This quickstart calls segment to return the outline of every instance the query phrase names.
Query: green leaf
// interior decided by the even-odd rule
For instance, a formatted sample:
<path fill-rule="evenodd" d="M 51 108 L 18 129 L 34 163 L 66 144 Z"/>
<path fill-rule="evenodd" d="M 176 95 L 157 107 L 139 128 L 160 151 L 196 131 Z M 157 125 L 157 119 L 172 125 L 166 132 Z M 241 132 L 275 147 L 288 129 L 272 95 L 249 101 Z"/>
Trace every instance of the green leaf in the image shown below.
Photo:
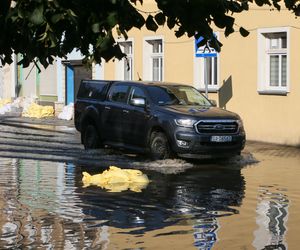
<path fill-rule="evenodd" d="M 116 12 L 112 12 L 114 13 L 110 13 L 107 18 L 107 23 L 108 23 L 110 27 L 114 27 L 118 22 L 118 17 Z"/>
<path fill-rule="evenodd" d="M 294 10 L 294 12 L 296 16 L 300 16 L 300 6 L 298 5 Z"/>
<path fill-rule="evenodd" d="M 56 14 L 51 17 L 51 22 L 55 24 L 57 23 L 64 18 L 64 15 L 62 14 Z"/>
<path fill-rule="evenodd" d="M 234 28 L 231 26 L 229 26 L 225 28 L 225 33 L 224 31 L 225 37 L 227 37 L 234 32 Z"/>
<path fill-rule="evenodd" d="M 50 48 L 52 48 L 56 47 L 58 41 L 56 37 L 53 33 L 50 33 L 49 36 L 49 38 L 51 42 Z"/>
<path fill-rule="evenodd" d="M 122 34 L 126 41 L 128 39 L 128 35 L 126 31 L 122 29 L 118 29 L 120 33 L 120 37 Z"/>
<path fill-rule="evenodd" d="M 222 51 L 221 50 L 222 45 L 223 46 L 221 42 L 219 42 L 217 38 L 215 36 L 211 36 L 213 37 L 209 40 L 209 46 L 213 48 L 218 52 Z"/>
<path fill-rule="evenodd" d="M 240 34 L 244 37 L 247 37 L 250 33 L 250 32 L 242 27 L 241 26 L 239 30 Z"/>
<path fill-rule="evenodd" d="M 231 11 L 237 13 L 242 12 L 243 10 L 242 5 L 239 4 L 239 3 L 232 1 L 231 2 L 227 2 L 227 8 Z"/>
<path fill-rule="evenodd" d="M 216 15 L 213 20 L 215 24 L 217 27 L 222 29 L 226 27 L 225 21 L 225 17 L 224 15 L 220 16 Z"/>
<path fill-rule="evenodd" d="M 127 55 L 123 53 L 121 49 L 119 44 L 115 45 L 114 46 L 114 50 L 115 58 L 116 58 L 120 60 Z"/>
<path fill-rule="evenodd" d="M 43 41 L 47 38 L 48 34 L 47 32 L 44 32 L 37 41 Z"/>
<path fill-rule="evenodd" d="M 175 18 L 171 17 L 168 17 L 167 20 L 167 25 L 169 29 L 173 29 L 176 23 L 176 22 Z"/>
<path fill-rule="evenodd" d="M 152 15 L 149 15 L 146 20 L 146 27 L 148 30 L 155 31 L 158 29 L 158 26 L 155 22 Z"/>
<path fill-rule="evenodd" d="M 155 17 L 155 21 L 156 21 L 158 25 L 164 25 L 164 24 L 166 20 L 166 19 L 165 15 L 161 12 L 160 12 L 156 14 Z"/>
<path fill-rule="evenodd" d="M 100 31 L 100 23 L 95 23 L 92 25 L 92 29 L 93 33 L 99 33 Z"/>
<path fill-rule="evenodd" d="M 44 11 L 44 7 L 42 4 L 40 5 L 36 8 L 34 10 L 31 15 L 29 19 L 30 19 L 31 22 L 35 25 L 41 25 L 44 21 L 44 14 L 43 16 Z"/>
<path fill-rule="evenodd" d="M 263 6 L 264 4 L 271 5 L 270 1 L 268 0 L 255 0 L 255 3 L 259 6 Z"/>
<path fill-rule="evenodd" d="M 77 15 L 72 11 L 74 10 L 68 9 L 67 12 L 70 16 L 77 17 Z"/>
<path fill-rule="evenodd" d="M 177 37 L 178 38 L 184 35 L 185 31 L 185 30 L 181 25 L 177 31 L 175 31 L 176 38 Z"/>
<path fill-rule="evenodd" d="M 23 18 L 25 18 L 27 16 L 25 11 L 23 9 L 19 8 L 18 11 L 18 17 Z"/>
<path fill-rule="evenodd" d="M 136 11 L 135 12 L 131 14 L 133 14 L 132 20 L 133 20 L 135 21 L 131 24 L 135 27 L 139 29 L 140 29 L 144 26 L 145 22 L 145 20 L 143 16 L 144 15 L 142 15 Z"/>
<path fill-rule="evenodd" d="M 285 3 L 286 8 L 290 9 L 294 7 L 295 3 L 296 0 L 286 0 L 284 1 Z"/>
<path fill-rule="evenodd" d="M 247 0 L 243 0 L 241 4 L 241 5 L 243 9 L 248 11 L 249 9 L 249 5 Z"/>

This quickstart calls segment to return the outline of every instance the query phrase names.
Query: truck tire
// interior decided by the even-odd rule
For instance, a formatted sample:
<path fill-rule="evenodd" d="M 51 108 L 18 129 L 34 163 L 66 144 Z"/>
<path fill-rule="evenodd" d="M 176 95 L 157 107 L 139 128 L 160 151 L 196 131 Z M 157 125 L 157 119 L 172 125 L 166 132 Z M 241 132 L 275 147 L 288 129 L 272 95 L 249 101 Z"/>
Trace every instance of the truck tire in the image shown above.
<path fill-rule="evenodd" d="M 84 129 L 82 132 L 83 133 L 82 138 L 83 144 L 85 149 L 95 149 L 100 148 L 101 143 L 100 142 L 100 138 L 96 126 L 92 124 L 88 124 Z"/>
<path fill-rule="evenodd" d="M 149 144 L 150 151 L 150 155 L 152 159 L 157 160 L 166 159 L 171 158 L 173 154 L 170 147 L 168 140 L 166 136 L 163 132 L 153 132 L 150 137 L 150 146 Z"/>

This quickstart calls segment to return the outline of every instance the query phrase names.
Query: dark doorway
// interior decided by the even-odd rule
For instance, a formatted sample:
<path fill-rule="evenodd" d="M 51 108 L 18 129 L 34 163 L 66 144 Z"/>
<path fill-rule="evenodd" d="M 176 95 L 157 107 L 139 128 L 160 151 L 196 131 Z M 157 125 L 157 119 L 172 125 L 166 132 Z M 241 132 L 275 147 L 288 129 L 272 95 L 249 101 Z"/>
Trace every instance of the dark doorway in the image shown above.
<path fill-rule="evenodd" d="M 66 94 L 65 98 L 66 104 L 73 103 L 75 103 L 78 90 L 82 79 L 92 79 L 92 69 L 87 67 L 83 65 L 81 60 L 76 60 L 72 61 L 65 61 L 64 63 L 66 67 Z"/>

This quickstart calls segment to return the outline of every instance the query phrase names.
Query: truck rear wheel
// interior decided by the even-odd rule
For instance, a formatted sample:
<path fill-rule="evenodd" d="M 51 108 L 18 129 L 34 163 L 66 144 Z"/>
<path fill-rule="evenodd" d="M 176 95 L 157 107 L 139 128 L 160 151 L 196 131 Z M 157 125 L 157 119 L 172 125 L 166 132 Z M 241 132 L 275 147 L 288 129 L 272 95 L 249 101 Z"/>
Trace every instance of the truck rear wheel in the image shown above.
<path fill-rule="evenodd" d="M 100 148 L 100 138 L 97 129 L 93 124 L 88 124 L 83 131 L 83 139 L 82 137 L 83 144 L 85 149 L 93 149 Z"/>
<path fill-rule="evenodd" d="M 155 160 L 167 159 L 172 157 L 173 154 L 170 147 L 168 140 L 166 136 L 163 132 L 154 132 L 151 134 L 150 141 L 150 146 L 149 144 L 150 149 L 150 153 L 151 157 Z"/>

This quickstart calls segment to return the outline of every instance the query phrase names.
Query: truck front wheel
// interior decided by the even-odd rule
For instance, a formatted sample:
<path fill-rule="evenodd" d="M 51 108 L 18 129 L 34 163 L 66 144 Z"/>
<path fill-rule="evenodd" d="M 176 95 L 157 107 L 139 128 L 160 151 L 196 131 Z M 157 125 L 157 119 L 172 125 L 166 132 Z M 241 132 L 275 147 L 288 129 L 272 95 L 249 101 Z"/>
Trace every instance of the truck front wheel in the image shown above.
<path fill-rule="evenodd" d="M 150 146 L 149 144 L 150 149 L 150 153 L 151 157 L 155 160 L 167 159 L 172 157 L 173 154 L 172 153 L 168 140 L 166 136 L 163 132 L 154 132 L 151 134 L 150 141 Z"/>
<path fill-rule="evenodd" d="M 100 138 L 97 129 L 93 124 L 90 124 L 86 126 L 82 133 L 83 144 L 85 149 L 93 149 L 100 148 Z"/>

